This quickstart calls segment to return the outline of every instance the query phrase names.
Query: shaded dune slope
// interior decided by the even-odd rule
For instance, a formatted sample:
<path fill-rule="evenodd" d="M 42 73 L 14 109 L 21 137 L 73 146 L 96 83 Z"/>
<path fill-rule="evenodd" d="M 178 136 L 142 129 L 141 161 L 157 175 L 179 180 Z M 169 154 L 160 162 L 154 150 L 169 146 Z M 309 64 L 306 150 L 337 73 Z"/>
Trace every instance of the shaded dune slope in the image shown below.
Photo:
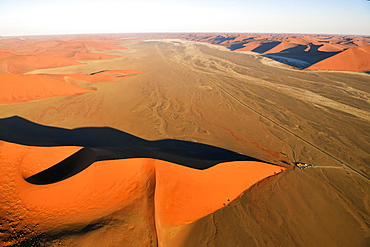
<path fill-rule="evenodd" d="M 92 162 L 106 160 L 132 158 L 153 158 L 168 161 L 192 168 L 199 169 L 206 169 L 219 163 L 231 161 L 263 161 L 224 149 L 204 144 L 170 139 L 154 141 L 148 141 L 127 133 L 112 128 L 104 127 L 95 127 L 79 128 L 70 130 L 66 129 L 45 126 L 34 123 L 19 117 L 11 117 L 0 120 L 0 139 L 5 141 L 24 145 L 39 146 L 79 146 L 88 148 L 77 152 L 72 160 L 81 158 L 83 161 L 79 167 L 72 167 L 59 176 L 60 167 L 68 167 L 69 161 L 67 160 L 56 165 L 46 173 L 55 174 L 53 181 L 44 181 L 44 174 L 34 175 L 30 181 L 39 181 L 36 183 L 48 183 L 60 181 L 64 178 L 69 177 L 88 167 Z M 85 156 L 91 157 L 85 160 Z"/>
<path fill-rule="evenodd" d="M 297 46 L 283 50 L 282 52 L 265 54 L 263 56 L 295 67 L 303 69 L 309 67 L 309 66 L 327 58 L 335 55 L 340 52 L 327 52 L 319 51 L 320 45 L 311 45 L 308 47 L 305 45 L 297 45 Z"/>
<path fill-rule="evenodd" d="M 317 35 L 306 35 L 286 34 L 282 35 L 276 34 L 250 34 L 246 35 L 234 34 L 221 34 L 217 35 L 201 34 L 182 35 L 185 39 L 194 41 L 207 42 L 228 47 L 231 51 L 250 51 L 258 53 L 273 60 L 301 69 L 307 68 L 323 60 L 323 63 L 313 67 L 315 70 L 338 70 L 361 71 L 367 70 L 367 59 L 360 53 L 361 49 L 352 52 L 357 54 L 348 55 L 346 49 L 357 48 L 363 48 L 370 45 L 369 37 Z M 342 61 L 333 69 L 332 60 L 326 62 L 326 59 L 336 55 L 344 51 L 343 57 L 348 60 L 347 63 L 352 65 L 344 65 Z M 352 57 L 358 57 L 357 61 Z"/>

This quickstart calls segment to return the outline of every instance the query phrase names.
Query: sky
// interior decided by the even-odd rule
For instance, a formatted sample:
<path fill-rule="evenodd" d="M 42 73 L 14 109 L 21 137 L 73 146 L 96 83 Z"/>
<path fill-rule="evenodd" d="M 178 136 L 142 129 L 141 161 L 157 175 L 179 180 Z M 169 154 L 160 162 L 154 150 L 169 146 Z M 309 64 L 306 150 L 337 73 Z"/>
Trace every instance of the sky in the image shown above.
<path fill-rule="evenodd" d="M 99 0 L 0 0 L 0 36 L 16 36 L 39 35 L 101 33 L 130 33 L 153 32 L 210 32 L 265 33 L 294 33 L 317 34 L 341 34 L 364 35 L 370 36 L 370 1 L 364 0 L 213 0 Z"/>

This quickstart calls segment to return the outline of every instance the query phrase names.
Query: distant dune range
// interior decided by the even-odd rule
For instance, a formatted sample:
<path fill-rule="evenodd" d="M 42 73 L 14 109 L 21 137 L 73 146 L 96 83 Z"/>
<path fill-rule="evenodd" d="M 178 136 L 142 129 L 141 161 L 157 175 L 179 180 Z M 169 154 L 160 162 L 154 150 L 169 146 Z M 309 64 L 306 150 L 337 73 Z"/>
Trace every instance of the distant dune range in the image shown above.
<path fill-rule="evenodd" d="M 230 34 L 218 35 L 201 35 L 189 35 L 185 36 L 186 39 L 223 45 L 227 46 L 236 51 L 251 51 L 262 54 L 261 55 L 285 64 L 302 69 L 315 70 L 359 71 L 370 71 L 369 65 L 370 57 L 368 50 L 370 46 L 370 38 L 366 37 L 344 37 L 326 36 L 290 35 L 267 35 L 263 36 L 259 35 L 234 35 Z"/>
<path fill-rule="evenodd" d="M 19 41 L 14 43 L 0 40 L 0 46 L 3 50 L 0 49 L 0 72 L 5 73 L 25 73 L 35 69 L 54 68 L 84 64 L 75 60 L 95 60 L 116 58 L 120 56 L 98 53 L 93 53 L 94 51 L 113 50 L 121 50 L 126 48 L 119 46 L 95 42 L 69 42 L 55 41 L 23 42 Z M 30 47 L 34 47 L 31 50 Z"/>
<path fill-rule="evenodd" d="M 246 34 L 187 34 L 121 34 L 0 38 L 0 246 L 252 246 L 365 246 L 369 244 L 369 163 L 370 79 L 368 61 L 370 38 L 320 35 Z M 308 163 L 309 169 L 299 169 L 296 162 Z M 329 72 L 314 70 L 334 70 Z"/>

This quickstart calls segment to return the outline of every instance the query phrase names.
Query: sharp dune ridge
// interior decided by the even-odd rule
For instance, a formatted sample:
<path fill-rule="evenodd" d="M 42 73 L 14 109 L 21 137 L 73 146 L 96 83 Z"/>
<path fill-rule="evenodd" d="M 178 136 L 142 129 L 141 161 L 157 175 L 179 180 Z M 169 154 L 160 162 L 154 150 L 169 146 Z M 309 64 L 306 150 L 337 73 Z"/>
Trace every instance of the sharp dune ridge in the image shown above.
<path fill-rule="evenodd" d="M 135 34 L 73 35 L 0 39 L 0 192 L 0 246 L 271 246 L 369 246 L 369 166 L 369 69 L 366 65 L 370 38 L 362 36 L 336 36 L 332 35 L 227 33 L 164 33 L 160 34 Z"/>

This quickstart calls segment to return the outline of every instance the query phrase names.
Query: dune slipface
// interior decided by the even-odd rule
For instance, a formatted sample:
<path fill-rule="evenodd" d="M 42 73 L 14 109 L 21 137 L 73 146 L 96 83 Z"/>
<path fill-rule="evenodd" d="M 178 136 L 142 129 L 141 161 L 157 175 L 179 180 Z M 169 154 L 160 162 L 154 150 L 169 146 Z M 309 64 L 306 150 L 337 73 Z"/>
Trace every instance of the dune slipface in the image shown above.
<path fill-rule="evenodd" d="M 75 95 L 90 92 L 94 91 L 65 83 L 45 76 L 39 75 L 29 75 L 7 74 L 0 74 L 0 83 L 1 87 L 0 100 L 0 104 L 8 104 L 24 102 L 54 97 L 70 95 Z"/>

